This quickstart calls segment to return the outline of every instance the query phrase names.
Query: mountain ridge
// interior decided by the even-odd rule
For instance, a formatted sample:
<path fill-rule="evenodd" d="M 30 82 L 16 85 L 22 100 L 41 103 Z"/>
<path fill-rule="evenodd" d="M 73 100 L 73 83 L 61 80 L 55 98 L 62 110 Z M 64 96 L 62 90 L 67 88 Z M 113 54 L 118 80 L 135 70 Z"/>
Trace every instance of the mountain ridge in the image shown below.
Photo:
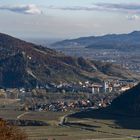
<path fill-rule="evenodd" d="M 75 39 L 65 40 L 57 42 L 53 44 L 52 45 L 52 46 L 57 47 L 63 46 L 64 47 L 71 46 L 75 47 L 76 46 L 83 46 L 87 48 L 105 49 L 120 49 L 124 50 L 128 49 L 132 49 L 137 48 L 135 49 L 140 49 L 140 39 L 139 41 L 140 35 L 140 31 L 133 31 L 133 32 L 126 34 L 109 34 L 101 36 L 96 36 L 82 37 Z"/>
<path fill-rule="evenodd" d="M 0 86 L 8 88 L 13 87 L 34 87 L 39 84 L 44 86 L 48 83 L 75 82 L 91 80 L 94 81 L 101 81 L 105 79 L 112 78 L 118 78 L 122 79 L 133 78 L 137 78 L 137 76 L 124 69 L 119 66 L 113 65 L 109 63 L 103 63 L 82 58 L 82 57 L 77 58 L 69 56 L 67 56 L 54 50 L 30 43 L 13 37 L 5 34 L 0 34 Z M 104 69 L 108 70 L 107 71 L 107 72 L 103 70 Z"/>

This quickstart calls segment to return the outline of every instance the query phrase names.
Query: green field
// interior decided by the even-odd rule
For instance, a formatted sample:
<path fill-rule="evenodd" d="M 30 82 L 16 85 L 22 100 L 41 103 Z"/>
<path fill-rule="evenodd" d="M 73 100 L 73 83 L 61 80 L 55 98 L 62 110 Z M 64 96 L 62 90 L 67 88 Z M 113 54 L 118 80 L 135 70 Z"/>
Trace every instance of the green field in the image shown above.
<path fill-rule="evenodd" d="M 114 140 L 131 140 L 134 139 L 130 137 L 135 136 L 139 136 L 140 132 L 140 130 L 127 129 L 121 128 L 112 120 L 107 120 L 89 119 L 81 119 L 69 118 L 68 120 L 68 124 L 63 126 L 58 126 L 58 123 L 60 119 L 60 117 L 52 118 L 52 120 L 51 121 L 50 116 L 48 116 L 49 118 L 46 117 L 46 122 L 48 119 L 49 126 L 33 127 L 22 127 L 27 133 L 29 135 L 29 139 L 34 140 L 39 140 L 47 138 L 54 138 L 57 140 L 80 140 L 99 139 L 104 139 L 109 140 L 107 139 Z M 59 116 L 58 113 L 56 113 L 56 116 Z M 56 123 L 51 123 L 54 121 Z M 49 114 L 52 115 L 52 113 Z M 63 114 L 59 113 L 61 114 L 60 116 Z"/>
<path fill-rule="evenodd" d="M 30 112 L 26 115 L 25 115 L 19 119 L 38 120 L 43 121 L 48 123 L 48 126 L 30 126 L 22 127 L 22 128 L 28 135 L 30 140 L 42 140 L 48 138 L 54 138 L 57 140 L 76 140 L 102 139 L 106 138 L 107 139 L 115 140 L 117 137 L 117 140 L 132 140 L 131 136 L 139 136 L 140 134 L 140 130 L 138 130 L 122 128 L 116 124 L 114 120 L 110 120 L 92 119 L 82 119 L 68 118 L 68 124 L 63 126 L 58 126 L 59 122 L 61 119 L 66 113 L 60 112 Z M 131 122 L 131 120 L 128 120 L 126 121 Z M 139 123 L 139 121 L 140 120 L 135 120 L 138 121 L 137 123 Z"/>
<path fill-rule="evenodd" d="M 29 140 L 44 140 L 49 138 L 50 140 L 54 138 L 56 140 L 93 140 L 91 139 L 99 140 L 97 139 L 106 140 L 137 140 L 133 138 L 131 137 L 133 136 L 139 136 L 140 134 L 140 129 L 127 129 L 120 126 L 113 120 L 109 119 L 86 118 L 76 119 L 78 118 L 67 118 L 67 122 L 66 125 L 60 126 L 59 124 L 61 119 L 66 115 L 72 113 L 70 112 L 27 112 L 19 111 L 16 109 L 20 106 L 19 105 L 18 101 L 9 100 L 6 102 L 5 100 L 3 103 L 1 99 L 0 102 L 1 102 L 0 109 L 0 117 L 7 119 L 17 120 L 19 116 L 19 119 L 26 120 L 35 120 L 40 121 L 47 122 L 48 126 L 29 126 L 21 127 L 27 134 L 29 138 Z M 123 120 L 131 124 L 132 123 L 134 122 L 133 118 L 130 118 Z M 135 118 L 135 124 L 140 125 L 140 120 L 139 118 Z M 4 107 L 3 105 L 4 102 Z"/>

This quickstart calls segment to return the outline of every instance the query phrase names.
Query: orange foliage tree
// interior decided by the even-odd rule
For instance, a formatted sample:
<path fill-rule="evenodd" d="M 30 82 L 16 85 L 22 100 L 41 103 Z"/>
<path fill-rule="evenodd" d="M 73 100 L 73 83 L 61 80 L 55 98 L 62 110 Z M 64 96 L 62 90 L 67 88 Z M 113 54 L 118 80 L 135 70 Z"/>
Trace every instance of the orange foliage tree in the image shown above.
<path fill-rule="evenodd" d="M 27 137 L 25 133 L 21 130 L 15 126 L 12 126 L 7 123 L 7 122 L 2 119 L 0 119 L 0 140 L 27 140 Z"/>

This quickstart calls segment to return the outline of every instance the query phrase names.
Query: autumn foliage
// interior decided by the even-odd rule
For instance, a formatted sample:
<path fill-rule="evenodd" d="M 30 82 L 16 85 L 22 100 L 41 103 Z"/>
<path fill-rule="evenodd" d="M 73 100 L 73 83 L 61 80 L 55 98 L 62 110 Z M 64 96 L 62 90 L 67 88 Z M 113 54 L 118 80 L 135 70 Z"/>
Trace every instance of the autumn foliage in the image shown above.
<path fill-rule="evenodd" d="M 27 137 L 25 133 L 21 130 L 15 126 L 12 126 L 7 123 L 7 122 L 2 119 L 0 119 L 0 140 L 27 140 Z"/>

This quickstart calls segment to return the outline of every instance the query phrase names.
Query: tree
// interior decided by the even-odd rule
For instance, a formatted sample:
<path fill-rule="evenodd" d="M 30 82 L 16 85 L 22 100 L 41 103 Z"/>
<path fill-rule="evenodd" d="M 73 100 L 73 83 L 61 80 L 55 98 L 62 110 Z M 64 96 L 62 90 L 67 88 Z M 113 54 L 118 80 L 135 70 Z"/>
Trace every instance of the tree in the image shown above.
<path fill-rule="evenodd" d="M 0 140 L 27 140 L 27 135 L 20 129 L 18 127 L 9 125 L 7 122 L 2 119 L 0 119 Z"/>

